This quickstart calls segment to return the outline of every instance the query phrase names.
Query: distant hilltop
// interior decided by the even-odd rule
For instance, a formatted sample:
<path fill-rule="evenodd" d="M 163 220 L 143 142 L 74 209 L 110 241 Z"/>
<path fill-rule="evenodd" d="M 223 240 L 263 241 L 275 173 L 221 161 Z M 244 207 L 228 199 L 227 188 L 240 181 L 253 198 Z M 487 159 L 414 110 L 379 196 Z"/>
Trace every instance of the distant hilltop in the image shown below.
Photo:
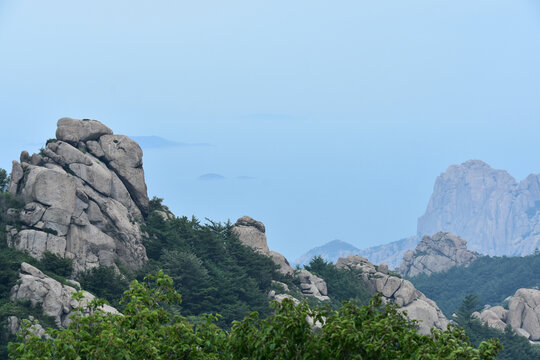
<path fill-rule="evenodd" d="M 346 242 L 337 239 L 327 243 L 323 245 L 312 249 L 302 255 L 293 262 L 293 265 L 299 265 L 301 266 L 309 264 L 312 258 L 316 256 L 321 256 L 324 260 L 329 262 L 336 263 L 340 257 L 346 257 L 350 255 L 355 255 L 359 253 L 360 249 Z"/>

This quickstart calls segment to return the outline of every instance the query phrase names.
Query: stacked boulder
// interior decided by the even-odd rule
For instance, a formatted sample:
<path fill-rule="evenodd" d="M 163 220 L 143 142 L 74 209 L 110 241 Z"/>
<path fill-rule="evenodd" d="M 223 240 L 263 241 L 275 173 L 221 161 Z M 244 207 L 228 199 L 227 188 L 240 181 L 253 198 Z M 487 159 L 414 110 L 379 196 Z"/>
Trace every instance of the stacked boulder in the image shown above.
<path fill-rule="evenodd" d="M 327 295 L 327 286 L 324 280 L 306 270 L 294 270 L 290 265 L 286 258 L 280 253 L 269 250 L 265 233 L 265 227 L 263 223 L 255 220 L 248 216 L 243 216 L 237 220 L 232 230 L 237 236 L 242 243 L 271 258 L 279 267 L 279 271 L 285 275 L 295 276 L 299 279 L 301 292 L 305 296 L 311 296 L 323 301 L 330 299 Z"/>
<path fill-rule="evenodd" d="M 41 271 L 27 263 L 22 263 L 19 276 L 19 282 L 11 290 L 10 300 L 14 302 L 21 300 L 28 300 L 34 308 L 39 305 L 42 308 L 43 314 L 54 318 L 56 325 L 60 328 L 67 328 L 70 322 L 70 316 L 79 307 L 86 308 L 88 303 L 92 301 L 95 297 L 84 290 L 81 301 L 75 300 L 72 296 L 77 290 L 71 286 L 64 285 L 57 281 L 45 275 Z M 13 333 L 17 331 L 19 322 L 16 317 L 10 317 L 10 328 Z M 116 309 L 108 305 L 102 305 L 100 309 L 107 313 L 120 314 Z"/>
<path fill-rule="evenodd" d="M 55 139 L 50 139 L 40 153 L 31 156 L 25 151 L 21 152 L 20 163 L 14 160 L 9 191 L 23 202 L 25 207 L 18 214 L 22 228 L 8 227 L 8 244 L 37 258 L 47 251 L 73 260 L 75 272 L 80 272 L 102 265 L 115 267 L 118 260 L 131 269 L 141 268 L 147 259 L 139 223 L 149 212 L 149 203 L 142 165 L 142 150 L 136 142 L 126 136 L 113 134 L 112 130 L 95 120 L 79 120 L 64 118 L 59 120 Z"/>
<path fill-rule="evenodd" d="M 448 323 L 447 319 L 434 301 L 426 297 L 423 293 L 416 289 L 411 282 L 389 274 L 387 265 L 382 264 L 377 267 L 366 259 L 358 255 L 354 255 L 343 258 L 339 258 L 337 264 L 337 268 L 360 270 L 362 279 L 366 287 L 372 294 L 381 293 L 384 301 L 392 302 L 400 306 L 399 311 L 406 311 L 408 317 L 418 321 L 419 328 L 419 332 L 423 334 L 429 334 L 432 328 L 446 330 Z"/>
<path fill-rule="evenodd" d="M 467 241 L 459 237 L 447 232 L 439 232 L 431 236 L 425 235 L 417 245 L 414 251 L 408 250 L 404 256 L 399 271 L 403 276 L 413 277 L 423 273 L 428 274 L 445 271 L 455 266 L 467 266 L 478 258 L 478 254 L 467 249 Z"/>
<path fill-rule="evenodd" d="M 523 336 L 532 341 L 536 342 L 540 342 L 540 290 L 532 289 L 522 288 L 517 290 L 515 294 L 508 298 L 508 310 L 501 306 L 490 307 L 488 304 L 481 312 L 474 312 L 473 315 L 489 326 L 503 331 L 508 324 L 519 335 Z"/>

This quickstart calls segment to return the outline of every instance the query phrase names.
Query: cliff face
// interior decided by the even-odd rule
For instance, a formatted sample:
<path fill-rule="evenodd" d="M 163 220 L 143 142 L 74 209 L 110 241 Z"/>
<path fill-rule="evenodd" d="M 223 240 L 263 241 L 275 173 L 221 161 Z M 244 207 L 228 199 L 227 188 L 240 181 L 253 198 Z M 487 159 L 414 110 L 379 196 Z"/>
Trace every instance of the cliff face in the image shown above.
<path fill-rule="evenodd" d="M 111 129 L 97 121 L 64 118 L 59 120 L 55 140 L 50 140 L 40 154 L 29 155 L 25 150 L 21 154 L 20 162 L 13 161 L 10 191 L 25 204 L 18 217 L 23 226 L 19 229 L 12 227 L 8 228 L 8 244 L 38 258 L 46 251 L 74 260 L 74 271 L 79 272 L 101 265 L 114 266 L 117 259 L 132 269 L 140 268 L 147 259 L 138 222 L 148 213 L 149 204 L 142 165 L 142 151 L 136 142 L 123 135 L 114 135 Z"/>
<path fill-rule="evenodd" d="M 466 266 L 478 258 L 477 254 L 467 249 L 467 241 L 449 233 L 439 232 L 431 237 L 426 235 L 416 247 L 414 251 L 407 251 L 405 254 L 399 270 L 402 275 L 412 277 L 422 273 L 430 274 L 436 272 L 441 272 L 449 269 L 455 266 Z"/>
<path fill-rule="evenodd" d="M 469 240 L 469 248 L 474 251 L 490 255 L 524 255 L 532 253 L 540 244 L 540 175 L 530 175 L 524 180 L 518 183 L 506 171 L 493 169 L 483 161 L 471 160 L 459 165 L 453 165 L 437 178 L 432 195 L 424 215 L 418 219 L 418 235 L 431 234 L 441 231 L 450 232 Z"/>

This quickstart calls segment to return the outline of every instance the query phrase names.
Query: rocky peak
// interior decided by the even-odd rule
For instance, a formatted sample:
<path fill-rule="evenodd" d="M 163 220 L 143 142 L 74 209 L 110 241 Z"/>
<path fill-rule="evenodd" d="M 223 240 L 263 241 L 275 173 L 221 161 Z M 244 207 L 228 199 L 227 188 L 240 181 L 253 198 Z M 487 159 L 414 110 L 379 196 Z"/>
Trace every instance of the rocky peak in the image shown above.
<path fill-rule="evenodd" d="M 381 264 L 377 267 L 365 258 L 358 255 L 354 255 L 344 258 L 340 258 L 337 263 L 337 268 L 360 270 L 362 279 L 366 287 L 372 294 L 381 293 L 384 301 L 389 301 L 395 303 L 400 306 L 400 312 L 406 311 L 408 317 L 419 321 L 419 332 L 423 334 L 430 334 L 430 330 L 434 328 L 445 330 L 448 324 L 448 320 L 444 315 L 435 302 L 428 298 L 421 292 L 415 288 L 411 282 L 389 274 L 387 265 Z"/>
<path fill-rule="evenodd" d="M 431 234 L 441 231 L 449 232 L 470 240 L 469 247 L 476 252 L 492 255 L 524 255 L 532 253 L 540 244 L 540 175 L 530 175 L 519 183 L 506 171 L 493 169 L 487 164 L 478 160 L 470 160 L 462 164 L 451 166 L 436 179 L 434 190 L 424 215 L 419 218 L 417 231 L 419 235 Z"/>
<path fill-rule="evenodd" d="M 264 253 L 268 253 L 270 251 L 268 247 L 265 232 L 265 227 L 263 223 L 255 220 L 248 216 L 243 216 L 237 220 L 233 228 L 233 231 L 238 237 L 243 244 Z"/>
<path fill-rule="evenodd" d="M 29 155 L 25 150 L 21 154 L 21 162 L 14 161 L 10 187 L 10 191 L 25 203 L 20 215 L 21 229 L 8 228 L 8 244 L 20 250 L 25 251 L 38 258 L 46 251 L 73 259 L 75 271 L 83 271 L 100 265 L 111 266 L 118 260 L 133 269 L 141 267 L 147 259 L 139 223 L 148 212 L 149 203 L 142 165 L 142 151 L 136 142 L 122 135 L 114 135 L 109 128 L 95 120 L 79 120 L 65 118 L 58 120 L 57 139 L 48 141 L 46 147 L 38 154 Z"/>
<path fill-rule="evenodd" d="M 416 247 L 414 251 L 407 251 L 404 256 L 399 271 L 402 275 L 412 277 L 422 273 L 431 274 L 431 273 L 445 271 L 455 266 L 466 266 L 478 258 L 477 254 L 467 249 L 467 241 L 450 233 L 444 232 L 439 232 L 432 236 L 432 237 L 425 235 Z"/>

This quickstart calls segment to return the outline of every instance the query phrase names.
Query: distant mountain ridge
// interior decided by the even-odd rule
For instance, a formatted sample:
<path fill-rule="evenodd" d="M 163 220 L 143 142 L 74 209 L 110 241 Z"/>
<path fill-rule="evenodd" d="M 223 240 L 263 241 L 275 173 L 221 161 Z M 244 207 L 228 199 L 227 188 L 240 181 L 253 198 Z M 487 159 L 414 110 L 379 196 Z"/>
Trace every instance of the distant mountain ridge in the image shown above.
<path fill-rule="evenodd" d="M 341 240 L 336 239 L 327 243 L 323 245 L 312 249 L 302 255 L 293 262 L 293 265 L 305 265 L 309 263 L 313 257 L 317 256 L 321 256 L 324 260 L 329 262 L 336 263 L 340 257 L 346 257 L 350 255 L 355 255 L 362 251 L 353 245 Z"/>
<path fill-rule="evenodd" d="M 434 189 L 424 214 L 419 217 L 417 224 L 417 234 L 397 241 L 364 249 L 351 249 L 354 253 L 367 258 L 375 264 L 385 263 L 392 269 L 399 267 L 406 251 L 414 249 L 424 235 L 431 236 L 439 232 L 448 232 L 467 240 L 468 248 L 480 254 L 519 256 L 531 254 L 540 246 L 540 174 L 532 174 L 518 183 L 507 171 L 494 169 L 481 160 L 469 160 L 461 164 L 452 165 L 436 179 Z M 295 264 L 307 263 L 313 256 L 318 255 L 335 262 L 339 246 L 331 243 L 310 250 L 296 261 Z"/>

